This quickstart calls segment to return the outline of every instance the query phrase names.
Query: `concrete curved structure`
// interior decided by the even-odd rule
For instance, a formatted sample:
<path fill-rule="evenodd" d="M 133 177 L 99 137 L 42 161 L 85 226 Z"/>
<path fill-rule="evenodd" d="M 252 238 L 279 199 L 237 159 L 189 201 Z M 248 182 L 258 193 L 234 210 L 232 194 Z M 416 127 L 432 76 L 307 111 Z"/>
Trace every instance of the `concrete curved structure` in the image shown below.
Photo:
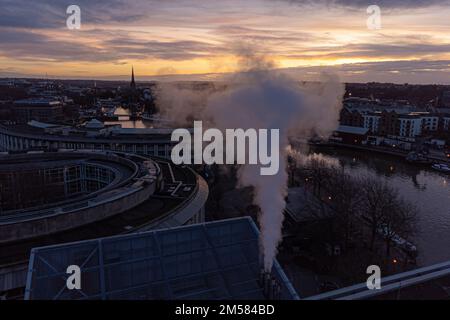
<path fill-rule="evenodd" d="M 142 203 L 158 189 L 161 171 L 158 165 L 150 160 L 138 162 L 113 153 L 73 152 L 59 152 L 55 153 L 25 154 L 11 155 L 0 157 L 0 179 L 3 187 L 1 192 L 0 243 L 27 239 L 46 235 L 71 229 L 101 220 L 126 211 Z M 4 210 L 8 208 L 13 210 Z"/>
<path fill-rule="evenodd" d="M 0 192 L 1 196 L 0 227 L 0 296 L 13 297 L 22 295 L 26 277 L 26 269 L 31 248 L 116 235 L 204 222 L 204 206 L 208 197 L 209 190 L 205 180 L 188 167 L 175 165 L 168 160 L 157 157 L 147 157 L 120 152 L 77 150 L 78 151 L 38 152 L 0 155 Z"/>

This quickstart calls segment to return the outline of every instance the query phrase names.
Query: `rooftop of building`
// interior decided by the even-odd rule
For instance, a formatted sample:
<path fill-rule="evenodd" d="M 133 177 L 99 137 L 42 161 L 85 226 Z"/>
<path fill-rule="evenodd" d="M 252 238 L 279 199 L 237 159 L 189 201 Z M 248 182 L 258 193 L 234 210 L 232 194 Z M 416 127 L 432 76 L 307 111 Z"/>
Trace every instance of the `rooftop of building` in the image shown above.
<path fill-rule="evenodd" d="M 270 275 L 262 273 L 259 240 L 259 231 L 251 218 L 245 217 L 219 221 L 107 238 L 103 238 L 61 245 L 32 249 L 25 298 L 30 299 L 155 299 L 159 300 L 192 299 L 213 299 L 217 300 L 242 299 L 298 299 L 298 295 L 276 260 Z M 66 267 L 74 264 L 82 266 L 82 290 L 66 290 Z"/>
<path fill-rule="evenodd" d="M 13 103 L 17 106 L 38 106 L 36 107 L 43 106 L 56 106 L 61 105 L 61 102 L 57 100 L 53 99 L 45 98 L 29 98 L 27 99 L 17 100 Z"/>
<path fill-rule="evenodd" d="M 121 189 L 124 192 L 130 190 L 137 179 L 146 175 L 147 173 L 140 171 L 139 162 L 119 156 L 113 153 L 91 152 L 85 151 L 83 152 L 75 151 L 72 152 L 32 153 L 8 154 L 2 154 L 0 157 L 0 173 L 5 174 L 10 174 L 28 172 L 29 173 L 43 169 L 66 168 L 83 164 L 90 164 L 96 166 L 107 168 L 114 174 L 114 180 L 105 187 L 100 190 L 81 197 L 72 198 L 56 203 L 47 204 L 42 206 L 11 211 L 2 211 L 0 215 L 0 224 L 9 221 L 17 219 L 25 215 L 29 219 L 33 216 L 37 216 L 41 217 L 45 214 L 50 214 L 58 208 L 62 210 L 73 207 L 75 203 L 82 203 L 96 199 L 104 199 L 109 193 L 112 197 L 112 190 L 116 196 Z M 49 208 L 56 208 L 50 211 Z"/>
<path fill-rule="evenodd" d="M 126 211 L 86 224 L 66 230 L 36 237 L 0 244 L 0 266 L 19 262 L 26 261 L 32 247 L 93 238 L 101 236 L 108 236 L 160 227 L 178 226 L 186 222 L 205 205 L 208 195 L 208 187 L 205 181 L 190 168 L 177 166 L 166 160 L 157 158 L 151 158 L 158 167 L 161 173 L 160 187 L 152 194 L 147 197 L 145 201 L 137 203 Z M 84 199 L 76 198 L 73 203 L 65 204 L 66 207 L 80 209 L 82 204 L 93 204 L 92 199 Z M 129 156 L 133 162 L 148 161 L 150 158 L 120 153 L 114 153 L 124 157 Z M 54 207 L 48 207 L 46 211 L 63 211 L 59 203 Z M 115 197 L 120 196 L 121 187 L 112 189 Z M 105 197 L 100 192 L 99 197 Z M 19 223 L 15 228 L 21 228 Z M 132 184 L 136 181 L 133 179 Z"/>
<path fill-rule="evenodd" d="M 342 133 L 346 133 L 360 135 L 364 135 L 368 133 L 368 129 L 366 128 L 360 127 L 348 126 L 340 125 L 337 129 L 336 131 Z"/>
<path fill-rule="evenodd" d="M 106 125 L 102 126 L 98 125 L 96 127 L 83 125 L 73 126 L 62 123 L 45 123 L 33 120 L 25 124 L 21 124 L 8 121 L 3 121 L 0 125 L 0 131 L 7 132 L 14 135 L 37 139 L 46 139 L 54 141 L 71 141 L 75 142 L 82 141 L 88 141 L 92 143 L 110 142 L 112 140 L 124 140 L 137 143 L 145 141 L 151 141 L 157 143 L 166 143 L 171 140 L 171 134 L 174 129 L 168 128 L 121 128 L 120 125 Z"/>

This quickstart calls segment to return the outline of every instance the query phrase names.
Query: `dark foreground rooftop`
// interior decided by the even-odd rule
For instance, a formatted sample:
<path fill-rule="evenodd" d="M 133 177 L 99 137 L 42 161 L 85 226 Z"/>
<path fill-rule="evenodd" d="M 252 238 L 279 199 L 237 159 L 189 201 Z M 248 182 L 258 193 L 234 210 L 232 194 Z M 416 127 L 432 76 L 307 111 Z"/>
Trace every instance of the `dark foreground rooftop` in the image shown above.
<path fill-rule="evenodd" d="M 298 296 L 276 260 L 269 280 L 261 275 L 258 237 L 259 231 L 251 218 L 238 218 L 161 230 L 78 242 L 74 243 L 33 249 L 31 254 L 25 298 L 30 299 L 267 299 L 298 299 Z M 81 270 L 81 290 L 68 290 L 66 286 L 67 270 L 68 265 L 78 265 Z"/>

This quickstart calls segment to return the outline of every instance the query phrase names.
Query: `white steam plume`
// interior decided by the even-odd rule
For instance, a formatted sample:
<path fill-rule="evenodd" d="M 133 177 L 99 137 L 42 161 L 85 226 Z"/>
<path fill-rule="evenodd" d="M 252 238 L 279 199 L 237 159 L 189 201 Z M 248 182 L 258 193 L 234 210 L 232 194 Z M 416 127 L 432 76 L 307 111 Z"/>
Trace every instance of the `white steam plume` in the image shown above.
<path fill-rule="evenodd" d="M 287 191 L 286 153 L 289 144 L 288 139 L 290 135 L 307 137 L 312 134 L 327 135 L 337 128 L 341 101 L 344 91 L 337 78 L 332 76 L 324 76 L 323 81 L 304 87 L 300 87 L 297 81 L 279 72 L 272 70 L 258 70 L 239 74 L 224 92 L 214 94 L 208 101 L 207 108 L 207 115 L 211 116 L 219 129 L 231 128 L 280 129 L 280 171 L 274 176 L 261 176 L 259 165 L 243 165 L 239 168 L 238 176 L 241 186 L 254 186 L 254 202 L 262 209 L 259 219 L 261 230 L 261 244 L 264 255 L 264 266 L 266 271 L 270 271 L 277 251 L 277 247 L 281 239 L 283 216 Z"/>
<path fill-rule="evenodd" d="M 254 186 L 254 203 L 260 207 L 261 211 L 259 218 L 261 233 L 260 243 L 264 254 L 264 266 L 266 271 L 270 271 L 277 252 L 277 247 L 281 239 L 282 226 L 288 176 L 286 170 L 288 142 L 290 136 L 307 138 L 314 134 L 325 136 L 329 135 L 338 125 L 338 121 L 344 89 L 336 76 L 324 74 L 319 82 L 300 85 L 298 81 L 281 72 L 271 68 L 272 66 L 263 59 L 255 58 L 250 54 L 246 53 L 243 60 L 246 70 L 237 74 L 228 81 L 226 86 L 208 96 L 204 112 L 194 115 L 196 119 L 212 120 L 215 126 L 220 129 L 233 128 L 280 129 L 280 169 L 277 175 L 269 176 L 261 176 L 259 165 L 243 165 L 239 168 L 238 175 L 240 186 Z M 179 114 L 185 119 L 186 109 L 182 109 Z M 184 95 L 193 100 L 190 95 Z"/>

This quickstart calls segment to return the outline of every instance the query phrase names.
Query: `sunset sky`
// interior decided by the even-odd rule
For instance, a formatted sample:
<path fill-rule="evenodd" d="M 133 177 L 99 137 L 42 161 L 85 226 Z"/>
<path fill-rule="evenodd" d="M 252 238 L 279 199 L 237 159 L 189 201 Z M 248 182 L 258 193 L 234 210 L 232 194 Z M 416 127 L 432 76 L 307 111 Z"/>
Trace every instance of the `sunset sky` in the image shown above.
<path fill-rule="evenodd" d="M 248 55 L 263 56 L 278 68 L 286 68 L 300 79 L 313 80 L 323 71 L 338 73 L 344 81 L 384 81 L 418 83 L 450 83 L 450 2 L 434 0 L 378 1 L 346 0 L 324 1 L 266 0 L 132 0 L 35 0 L 0 0 L 0 77 L 44 77 L 46 73 L 53 78 L 122 79 L 129 76 L 133 64 L 138 80 L 157 79 L 164 75 L 184 75 L 180 79 L 218 79 L 222 73 L 240 70 L 239 56 Z M 381 9 L 382 29 L 370 31 L 365 24 L 368 17 L 366 10 L 369 4 L 378 4 Z M 81 30 L 69 30 L 66 26 L 66 9 L 71 3 L 81 7 Z"/>

